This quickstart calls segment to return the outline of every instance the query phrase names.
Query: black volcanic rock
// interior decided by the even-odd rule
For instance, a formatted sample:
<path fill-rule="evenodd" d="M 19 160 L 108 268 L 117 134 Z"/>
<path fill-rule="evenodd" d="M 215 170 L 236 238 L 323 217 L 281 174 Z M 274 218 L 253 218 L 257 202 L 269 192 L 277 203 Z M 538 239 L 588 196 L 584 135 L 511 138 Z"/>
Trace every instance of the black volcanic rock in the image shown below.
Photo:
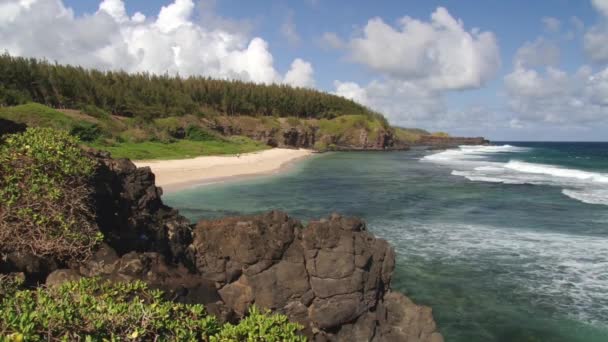
<path fill-rule="evenodd" d="M 19 133 L 25 131 L 27 127 L 26 125 L 21 123 L 17 123 L 12 121 L 0 118 L 0 143 L 2 140 L 2 136 L 8 134 L 12 134 Z"/>
<path fill-rule="evenodd" d="M 304 325 L 308 336 L 317 340 L 432 341 L 442 341 L 442 337 L 436 330 L 430 308 L 418 306 L 402 295 L 389 291 L 395 260 L 394 251 L 386 241 L 376 238 L 366 230 L 364 222 L 358 219 L 333 215 L 328 219 L 311 222 L 305 227 L 299 222 L 280 212 L 272 212 L 262 215 L 199 221 L 194 231 L 193 243 L 190 250 L 196 270 L 201 274 L 215 282 L 220 296 L 227 306 L 241 316 L 253 304 L 283 313 Z"/>
<path fill-rule="evenodd" d="M 97 224 L 111 246 L 121 255 L 132 251 L 145 252 L 157 252 L 174 261 L 183 260 L 185 249 L 190 244 L 190 222 L 173 209 L 163 204 L 161 199 L 162 189 L 155 186 L 155 177 L 149 168 L 137 168 L 129 159 L 111 159 L 107 153 L 91 151 L 92 156 L 100 161 L 92 183 L 95 188 L 92 199 L 97 219 Z"/>

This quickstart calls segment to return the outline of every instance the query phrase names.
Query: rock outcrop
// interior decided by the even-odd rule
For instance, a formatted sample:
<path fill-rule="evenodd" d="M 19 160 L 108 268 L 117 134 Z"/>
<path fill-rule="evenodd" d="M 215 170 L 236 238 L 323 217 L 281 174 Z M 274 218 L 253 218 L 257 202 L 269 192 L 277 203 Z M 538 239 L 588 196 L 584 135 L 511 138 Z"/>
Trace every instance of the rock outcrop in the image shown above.
<path fill-rule="evenodd" d="M 193 232 L 193 241 L 190 252 L 197 272 L 214 281 L 223 302 L 238 315 L 244 315 L 248 307 L 253 304 L 283 313 L 306 327 L 306 334 L 315 340 L 368 341 L 442 341 L 441 335 L 437 332 L 430 308 L 418 306 L 402 295 L 389 290 L 395 262 L 394 252 L 387 242 L 370 234 L 361 220 L 333 215 L 327 219 L 311 222 L 305 227 L 299 222 L 280 212 L 271 212 L 260 216 L 237 217 L 199 222 Z"/>
<path fill-rule="evenodd" d="M 274 147 L 301 148 L 325 150 L 348 151 L 374 150 L 378 151 L 389 150 L 406 150 L 408 145 L 398 142 L 392 130 L 381 128 L 372 130 L 371 128 L 350 126 L 343 122 L 344 128 L 339 132 L 330 133 L 321 129 L 318 120 L 296 120 L 296 122 L 284 119 L 275 120 L 240 116 L 242 117 L 219 117 L 207 123 L 208 128 L 227 136 L 236 135 L 242 135 Z"/>
<path fill-rule="evenodd" d="M 462 145 L 487 145 L 491 142 L 482 137 L 448 137 L 428 135 L 424 135 L 420 137 L 420 139 L 415 145 L 425 146 L 434 149 L 440 149 L 451 148 L 456 147 Z"/>
<path fill-rule="evenodd" d="M 3 135 L 8 134 L 12 134 L 22 132 L 26 130 L 26 125 L 24 124 L 18 123 L 8 120 L 0 118 L 0 137 Z"/>
<path fill-rule="evenodd" d="M 91 156 L 99 161 L 92 183 L 94 190 L 92 198 L 98 226 L 106 238 L 107 242 L 121 255 L 133 251 L 142 252 L 155 251 L 174 261 L 184 260 L 183 255 L 190 241 L 190 222 L 173 209 L 163 204 L 161 199 L 162 189 L 155 186 L 155 177 L 149 168 L 137 168 L 129 159 L 111 159 L 107 153 L 91 151 Z"/>

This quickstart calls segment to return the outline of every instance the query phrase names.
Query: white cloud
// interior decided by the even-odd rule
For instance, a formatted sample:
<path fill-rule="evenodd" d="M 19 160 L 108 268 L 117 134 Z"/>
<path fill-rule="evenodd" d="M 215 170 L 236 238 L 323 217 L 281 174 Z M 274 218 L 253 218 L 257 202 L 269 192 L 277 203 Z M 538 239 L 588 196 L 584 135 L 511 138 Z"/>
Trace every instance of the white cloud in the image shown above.
<path fill-rule="evenodd" d="M 389 25 L 379 18 L 369 20 L 363 30 L 345 43 L 333 33 L 326 33 L 322 38 L 326 45 L 346 49 L 351 60 L 364 65 L 378 73 L 377 79 L 364 85 L 352 82 L 334 81 L 336 94 L 355 100 L 385 114 L 392 123 L 403 126 L 422 127 L 432 130 L 444 130 L 457 127 L 463 123 L 463 117 L 468 111 L 447 109 L 444 99 L 445 94 L 450 91 L 478 88 L 494 76 L 501 64 L 498 44 L 493 33 L 476 29 L 466 30 L 462 21 L 452 17 L 445 8 L 440 7 L 435 10 L 428 22 L 406 17 L 400 19 L 397 28 Z"/>
<path fill-rule="evenodd" d="M 336 33 L 332 32 L 324 32 L 321 37 L 320 39 L 320 43 L 323 47 L 327 48 L 336 49 L 341 49 L 345 47 L 346 47 L 346 42 L 343 41 Z"/>
<path fill-rule="evenodd" d="M 592 5 L 603 17 L 599 24 L 593 26 L 584 34 L 584 48 L 587 55 L 594 63 L 608 63 L 608 44 L 605 43 L 608 42 L 608 0 L 592 0 Z"/>
<path fill-rule="evenodd" d="M 543 17 L 541 20 L 543 24 L 545 30 L 551 33 L 555 33 L 559 31 L 561 27 L 561 23 L 559 19 L 552 17 Z"/>
<path fill-rule="evenodd" d="M 539 71 L 522 67 L 516 67 L 513 72 L 505 76 L 505 86 L 509 99 L 509 104 L 512 110 L 518 114 L 517 119 L 522 123 L 545 123 L 569 126 L 586 125 L 608 123 L 608 68 L 594 73 L 590 67 L 584 66 L 571 74 L 553 67 L 548 67 L 543 71 Z"/>
<path fill-rule="evenodd" d="M 556 43 L 547 40 L 539 36 L 534 42 L 527 42 L 516 51 L 514 63 L 517 65 L 524 67 L 534 67 L 550 65 L 550 66 L 554 66 L 559 63 L 560 51 Z"/>
<path fill-rule="evenodd" d="M 179 74 L 184 76 L 199 75 L 267 83 L 280 82 L 284 79 L 274 67 L 273 58 L 266 41 L 258 37 L 251 38 L 236 24 L 218 17 L 209 12 L 213 5 L 213 1 L 204 3 L 207 13 L 201 16 L 218 26 L 212 26 L 204 20 L 201 25 L 192 19 L 196 6 L 192 0 L 177 0 L 161 8 L 157 16 L 149 18 L 138 12 L 129 17 L 122 0 L 103 0 L 95 14 L 77 15 L 60 0 L 3 0 L 0 4 L 0 50 L 5 50 L 14 55 L 37 57 L 60 62 L 104 69 L 121 69 L 131 72 L 145 71 L 155 73 Z"/>
<path fill-rule="evenodd" d="M 483 32 L 478 29 L 466 31 L 463 22 L 452 17 L 445 8 L 439 7 L 431 16 L 430 23 L 407 17 L 400 19 L 398 28 L 392 27 L 379 18 L 372 18 L 363 29 L 362 35 L 351 40 L 348 47 L 351 59 L 366 66 L 391 78 L 417 82 L 428 89 L 447 90 L 477 88 L 493 77 L 500 65 L 499 49 L 494 34 L 490 32 Z"/>
<path fill-rule="evenodd" d="M 591 0 L 593 7 L 603 15 L 607 17 L 608 17 L 608 0 Z"/>
<path fill-rule="evenodd" d="M 294 60 L 289 71 L 285 74 L 284 82 L 293 86 L 298 87 L 302 87 L 311 88 L 315 86 L 314 77 L 314 71 L 312 66 L 310 63 L 298 58 L 299 59 Z"/>
<path fill-rule="evenodd" d="M 296 25 L 294 21 L 294 16 L 293 11 L 289 11 L 281 27 L 281 33 L 288 43 L 292 45 L 296 45 L 300 43 L 301 39 L 297 31 Z"/>

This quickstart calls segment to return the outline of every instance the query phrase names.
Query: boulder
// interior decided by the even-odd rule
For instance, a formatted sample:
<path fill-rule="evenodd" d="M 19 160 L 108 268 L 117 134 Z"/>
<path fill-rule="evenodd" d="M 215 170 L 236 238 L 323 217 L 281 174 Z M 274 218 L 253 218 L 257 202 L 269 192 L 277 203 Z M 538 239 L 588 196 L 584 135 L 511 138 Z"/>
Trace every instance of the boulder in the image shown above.
<path fill-rule="evenodd" d="M 327 219 L 312 221 L 305 227 L 298 221 L 281 212 L 274 211 L 267 214 L 200 221 L 193 230 L 193 241 L 189 249 L 192 264 L 198 273 L 213 281 L 223 302 L 239 316 L 244 316 L 249 306 L 253 304 L 286 314 L 292 320 L 303 324 L 308 337 L 319 340 L 436 341 L 442 336 L 437 332 L 430 308 L 415 305 L 404 296 L 390 291 L 390 283 L 394 267 L 395 257 L 393 249 L 386 241 L 376 238 L 368 232 L 363 221 L 334 214 Z"/>

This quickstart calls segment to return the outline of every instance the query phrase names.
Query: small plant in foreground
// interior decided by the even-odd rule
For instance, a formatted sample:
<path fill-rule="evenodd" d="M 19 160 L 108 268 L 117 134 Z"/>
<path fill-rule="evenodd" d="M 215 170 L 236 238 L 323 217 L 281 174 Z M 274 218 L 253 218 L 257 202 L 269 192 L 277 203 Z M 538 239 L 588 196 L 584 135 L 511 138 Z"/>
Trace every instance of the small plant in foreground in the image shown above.
<path fill-rule="evenodd" d="M 9 136 L 0 147 L 0 252 L 25 252 L 40 256 L 52 255 L 59 258 L 79 257 L 86 256 L 102 237 L 94 222 L 94 216 L 89 205 L 90 188 L 89 179 L 94 172 L 95 161 L 84 155 L 79 145 L 79 141 L 66 132 L 45 128 L 29 128 L 26 132 Z"/>
<path fill-rule="evenodd" d="M 250 315 L 237 325 L 221 325 L 213 316 L 207 315 L 202 305 L 176 303 L 164 300 L 162 291 L 149 289 L 143 282 L 119 283 L 111 283 L 92 278 L 68 283 L 57 287 L 18 291 L 12 296 L 0 300 L 0 341 L 74 341 L 254 341 L 304 341 L 304 337 L 296 336 L 299 326 L 289 322 L 285 316 L 262 314 L 253 306 L 250 311 Z"/>

